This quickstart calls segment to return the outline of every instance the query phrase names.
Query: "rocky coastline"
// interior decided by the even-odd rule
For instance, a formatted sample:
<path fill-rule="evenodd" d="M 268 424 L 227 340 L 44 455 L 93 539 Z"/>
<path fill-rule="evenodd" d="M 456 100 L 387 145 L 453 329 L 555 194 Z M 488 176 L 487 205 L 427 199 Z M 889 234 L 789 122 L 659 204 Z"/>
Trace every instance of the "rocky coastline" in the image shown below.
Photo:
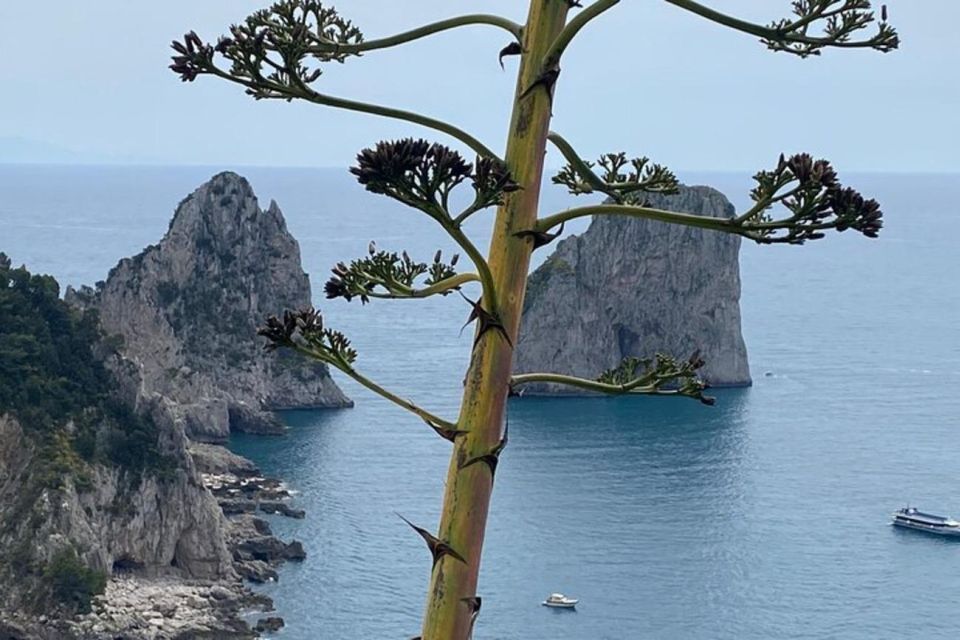
<path fill-rule="evenodd" d="M 324 368 L 264 351 L 255 330 L 267 315 L 311 304 L 310 283 L 300 264 L 299 248 L 275 203 L 261 210 L 247 181 L 234 173 L 219 174 L 180 203 L 164 239 L 134 257 L 122 260 L 96 288 L 68 289 L 63 300 L 79 315 L 94 313 L 103 336 L 92 348 L 111 377 L 111 395 L 129 411 L 130 420 L 149 425 L 155 434 L 159 464 L 134 475 L 96 458 L 87 463 L 72 450 L 80 432 L 72 420 L 57 428 L 67 464 L 57 466 L 55 482 L 35 468 L 51 455 L 49 445 L 35 440 L 32 425 L 0 411 L 0 545 L 23 559 L 0 564 L 0 640 L 173 640 L 253 638 L 284 626 L 269 598 L 252 592 L 247 585 L 277 580 L 280 564 L 305 560 L 303 544 L 276 538 L 265 515 L 304 518 L 304 512 L 292 505 L 291 493 L 280 479 L 266 477 L 253 463 L 221 446 L 233 431 L 280 435 L 285 429 L 273 412 L 278 409 L 352 406 Z M 75 558 L 70 569 L 95 583 L 100 575 L 105 583 L 81 608 L 42 609 L 34 596 L 65 549 Z M 13 581 L 17 564 L 33 568 L 29 586 Z M 108 437 L 105 426 L 93 430 L 98 441 Z M 38 497 L 33 503 L 19 498 L 28 493 Z M 252 625 L 247 621 L 258 612 L 264 614 Z"/>

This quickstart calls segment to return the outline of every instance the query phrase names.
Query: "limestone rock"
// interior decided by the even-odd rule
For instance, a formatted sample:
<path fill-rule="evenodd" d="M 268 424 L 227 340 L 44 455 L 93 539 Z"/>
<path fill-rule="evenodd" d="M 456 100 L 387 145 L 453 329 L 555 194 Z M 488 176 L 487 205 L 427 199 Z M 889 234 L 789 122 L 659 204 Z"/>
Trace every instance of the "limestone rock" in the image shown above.
<path fill-rule="evenodd" d="M 739 253 L 740 239 L 736 236 L 640 219 L 607 217 L 597 217 L 585 233 L 562 240 L 548 260 L 531 275 L 525 302 L 522 327 L 515 358 L 516 372 L 552 372 L 591 378 L 616 365 L 626 356 L 649 356 L 659 352 L 685 358 L 698 349 L 706 363 L 701 375 L 714 386 L 743 386 L 751 384 L 745 344 L 741 335 Z M 708 187 L 683 187 L 677 196 L 648 195 L 648 206 L 714 217 L 731 217 L 734 208 L 720 192 Z M 578 393 L 571 388 L 548 385 L 528 385 L 525 393 Z"/>
<path fill-rule="evenodd" d="M 311 304 L 310 282 L 301 267 L 299 246 L 286 227 L 282 213 L 275 202 L 262 211 L 248 182 L 234 173 L 220 173 L 181 202 L 163 239 L 134 257 L 121 260 L 98 289 L 67 290 L 66 300 L 79 307 L 96 307 L 104 331 L 121 339 L 120 353 L 134 364 L 134 386 L 141 398 L 156 393 L 176 402 L 176 416 L 193 440 L 223 442 L 231 430 L 282 434 L 283 427 L 269 412 L 277 409 L 350 406 L 351 402 L 332 381 L 325 366 L 285 354 L 266 352 L 256 330 L 266 317 Z"/>
<path fill-rule="evenodd" d="M 196 468 L 201 474 L 216 475 L 223 475 L 230 474 L 237 477 L 248 477 L 259 476 L 261 472 L 257 466 L 251 461 L 234 453 L 222 446 L 203 443 L 191 442 L 188 449 Z"/>
<path fill-rule="evenodd" d="M 21 501 L 21 493 L 40 484 L 32 478 L 35 459 L 42 454 L 25 434 L 18 421 L 9 416 L 0 416 L 0 441 L 6 444 L 0 452 L 0 469 L 6 470 L 0 477 L 0 522 L 5 524 L 0 541 L 5 549 L 28 544 L 33 561 L 48 561 L 67 544 L 83 551 L 83 558 L 88 566 L 108 574 L 132 571 L 143 576 L 172 576 L 208 579 L 231 579 L 234 575 L 231 556 L 226 546 L 226 522 L 214 497 L 203 486 L 185 454 L 178 458 L 174 449 L 167 447 L 164 451 L 176 465 L 162 475 L 147 474 L 135 479 L 126 476 L 116 467 L 92 465 L 85 471 L 83 485 L 79 487 L 73 478 L 67 478 L 59 489 L 41 489 L 36 500 L 30 504 Z M 12 589 L 9 597 L 23 595 Z M 178 436 L 185 443 L 186 439 L 182 432 Z"/>
<path fill-rule="evenodd" d="M 272 616 L 258 620 L 254 628 L 255 631 L 260 632 L 276 632 L 285 626 L 284 620 L 279 617 Z"/>

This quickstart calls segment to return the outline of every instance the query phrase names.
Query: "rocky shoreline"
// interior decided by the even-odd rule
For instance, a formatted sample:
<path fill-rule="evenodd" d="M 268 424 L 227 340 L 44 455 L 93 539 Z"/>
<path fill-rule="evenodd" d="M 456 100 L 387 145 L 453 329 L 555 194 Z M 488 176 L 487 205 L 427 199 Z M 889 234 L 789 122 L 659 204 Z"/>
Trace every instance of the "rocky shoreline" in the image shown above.
<path fill-rule="evenodd" d="M 291 495 L 283 481 L 264 476 L 252 462 L 220 446 L 196 443 L 189 450 L 205 487 L 213 494 L 227 519 L 226 542 L 234 561 L 234 568 L 240 576 L 253 583 L 263 583 L 279 579 L 275 568 L 287 561 L 303 561 L 307 556 L 300 541 L 285 542 L 274 536 L 269 522 L 252 514 L 257 512 L 301 519 L 305 517 L 305 511 L 289 506 Z"/>
<path fill-rule="evenodd" d="M 6 612 L 0 613 L 0 640 L 243 640 L 257 638 L 263 633 L 275 632 L 284 626 L 284 619 L 275 615 L 263 615 L 252 627 L 247 619 L 275 611 L 270 597 L 252 591 L 249 586 L 278 580 L 277 568 L 286 562 L 304 561 L 306 554 L 300 541 L 284 541 L 275 536 L 267 520 L 256 516 L 255 511 L 302 519 L 304 511 L 290 507 L 291 494 L 281 480 L 264 476 L 252 462 L 218 445 L 192 443 L 189 451 L 205 488 L 214 496 L 223 511 L 226 547 L 232 557 L 233 573 L 220 579 L 193 579 L 175 575 L 149 575 L 139 566 L 115 566 L 104 592 L 94 598 L 90 612 L 69 618 L 52 615 L 35 616 Z"/>
<path fill-rule="evenodd" d="M 282 619 L 273 616 L 264 618 L 253 629 L 244 619 L 244 614 L 251 611 L 269 612 L 273 610 L 272 599 L 253 593 L 240 582 L 225 582 L 117 575 L 107 583 L 105 592 L 94 600 L 91 612 L 66 620 L 44 615 L 37 617 L 15 614 L 0 621 L 0 637 L 4 640 L 96 640 L 121 638 L 125 640 L 243 640 L 257 638 L 260 631 L 275 630 L 283 626 Z"/>
<path fill-rule="evenodd" d="M 292 495 L 281 480 L 267 477 L 252 463 L 221 446 L 235 432 L 282 435 L 286 429 L 273 412 L 279 408 L 345 407 L 353 405 L 332 380 L 325 366 L 265 351 L 256 329 L 268 315 L 311 304 L 310 280 L 302 268 L 299 249 L 275 203 L 262 210 L 248 182 L 235 174 L 222 172 L 182 201 L 161 241 L 120 262 L 96 288 L 67 289 L 61 303 L 75 315 L 94 319 L 102 335 L 88 338 L 91 359 L 103 362 L 96 374 L 108 378 L 111 402 L 127 412 L 117 423 L 88 424 L 82 438 L 76 422 L 84 403 L 100 402 L 98 394 L 79 399 L 75 413 L 59 417 L 46 441 L 36 437 L 37 421 L 27 412 L 27 423 L 0 411 L 0 596 L 0 640 L 165 640 L 254 638 L 284 625 L 281 618 L 269 615 L 250 626 L 249 612 L 272 612 L 272 601 L 252 592 L 247 585 L 277 580 L 277 566 L 306 558 L 302 543 L 276 538 L 263 514 L 301 518 L 306 514 L 290 504 Z M 134 460 L 155 446 L 152 467 L 130 471 L 118 462 L 93 455 L 103 443 L 119 442 L 126 460 Z"/>

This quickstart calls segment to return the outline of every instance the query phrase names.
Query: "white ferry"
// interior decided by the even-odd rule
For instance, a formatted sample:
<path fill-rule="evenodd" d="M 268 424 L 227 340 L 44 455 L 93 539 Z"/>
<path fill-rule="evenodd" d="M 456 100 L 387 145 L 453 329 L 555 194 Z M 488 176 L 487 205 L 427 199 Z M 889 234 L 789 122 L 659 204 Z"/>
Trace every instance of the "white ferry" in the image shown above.
<path fill-rule="evenodd" d="M 906 507 L 894 512 L 892 524 L 896 526 L 918 530 L 939 535 L 960 537 L 960 522 L 949 517 L 939 516 L 921 512 L 913 507 Z"/>

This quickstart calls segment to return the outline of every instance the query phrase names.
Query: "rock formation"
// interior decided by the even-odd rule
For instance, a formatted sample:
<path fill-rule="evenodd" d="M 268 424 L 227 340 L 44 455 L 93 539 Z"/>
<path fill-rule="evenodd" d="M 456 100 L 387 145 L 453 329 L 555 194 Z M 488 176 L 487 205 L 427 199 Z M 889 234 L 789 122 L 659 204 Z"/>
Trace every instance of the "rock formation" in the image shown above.
<path fill-rule="evenodd" d="M 300 265 L 299 250 L 275 204 L 262 212 L 246 180 L 228 172 L 215 177 L 181 203 L 163 241 L 120 263 L 96 289 L 68 290 L 65 304 L 54 279 L 14 269 L 0 253 L 0 359 L 4 371 L 23 371 L 0 384 L 0 638 L 174 640 L 189 638 L 252 638 L 258 635 L 241 615 L 252 608 L 272 611 L 270 599 L 250 592 L 241 581 L 277 580 L 276 566 L 306 557 L 301 543 L 279 541 L 255 511 L 303 518 L 303 511 L 288 506 L 289 493 L 281 481 L 262 477 L 254 463 L 210 443 L 225 440 L 230 430 L 277 432 L 281 427 L 271 409 L 350 405 L 323 367 L 264 352 L 255 328 L 267 315 L 310 304 L 310 284 Z M 283 626 L 280 618 L 261 620 L 260 630 Z"/>
<path fill-rule="evenodd" d="M 553 372 L 592 378 L 619 363 L 625 356 L 647 356 L 660 352 L 684 358 L 698 349 L 706 362 L 702 375 L 712 386 L 743 386 L 751 384 L 745 345 L 741 334 L 739 255 L 740 239 L 735 236 L 641 219 L 597 217 L 585 233 L 562 240 L 551 257 L 530 276 L 515 364 L 517 372 Z M 676 196 L 647 196 L 649 206 L 715 217 L 730 217 L 734 208 L 720 192 L 707 187 L 683 187 Z M 525 393 L 577 393 L 572 388 L 530 384 Z"/>
<path fill-rule="evenodd" d="M 301 265 L 298 244 L 288 231 L 280 209 L 273 201 L 264 212 L 246 180 L 233 173 L 220 173 L 181 202 L 163 239 L 134 257 L 122 260 L 96 289 L 67 290 L 67 301 L 77 306 L 97 308 L 104 332 L 122 338 L 121 352 L 137 366 L 136 392 L 143 398 L 155 393 L 172 400 L 192 440 L 223 442 L 231 430 L 270 433 L 283 430 L 269 410 L 294 408 L 340 407 L 352 404 L 330 378 L 326 367 L 291 356 L 265 352 L 255 329 L 268 316 L 311 304 L 310 282 Z"/>

